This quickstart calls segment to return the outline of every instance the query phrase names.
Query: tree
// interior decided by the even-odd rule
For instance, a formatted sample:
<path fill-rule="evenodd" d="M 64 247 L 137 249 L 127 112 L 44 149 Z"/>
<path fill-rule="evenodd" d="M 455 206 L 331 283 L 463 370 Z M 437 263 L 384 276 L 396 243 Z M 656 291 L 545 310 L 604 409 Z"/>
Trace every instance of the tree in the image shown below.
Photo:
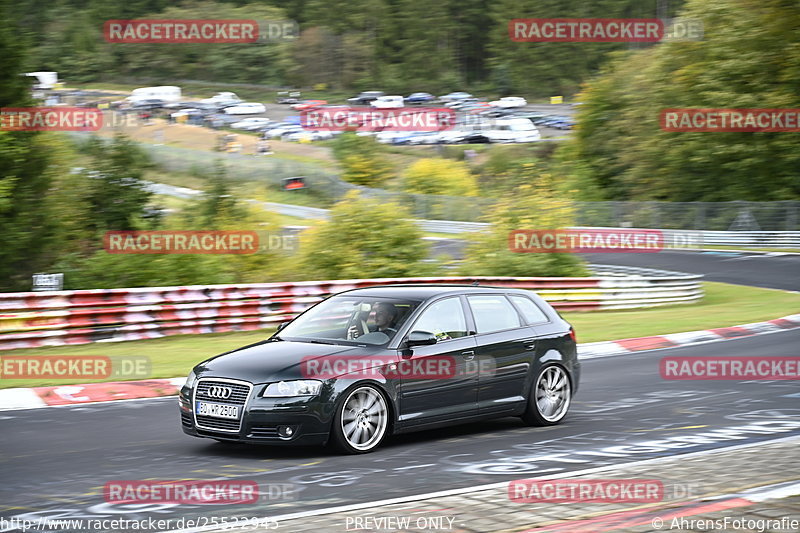
<path fill-rule="evenodd" d="M 137 223 L 146 213 L 145 209 L 153 194 L 147 189 L 147 185 L 142 179 L 144 172 L 151 164 L 146 154 L 133 141 L 118 133 L 109 144 L 95 137 L 87 144 L 87 149 L 93 158 L 92 168 L 87 174 L 92 182 L 86 197 L 91 207 L 92 225 L 97 231 L 123 230 L 137 229 Z"/>
<path fill-rule="evenodd" d="M 580 258 L 571 254 L 545 253 L 524 253 L 512 252 L 509 248 L 509 234 L 515 230 L 557 229 L 573 225 L 574 213 L 570 202 L 557 192 L 552 175 L 538 172 L 533 163 L 526 163 L 526 170 L 533 179 L 528 183 L 520 185 L 500 200 L 486 219 L 492 226 L 486 231 L 472 235 L 461 268 L 461 274 L 472 276 L 579 276 L 588 274 Z"/>
<path fill-rule="evenodd" d="M 21 131 L 0 131 L 0 289 L 15 290 L 30 288 L 30 276 L 45 266 L 58 221 L 51 216 L 50 205 L 44 200 L 54 175 L 57 171 L 51 160 L 51 147 L 46 134 Z M 23 75 L 27 50 L 26 39 L 11 14 L 10 1 L 0 0 L 0 51 L 0 107 L 23 107 L 31 105 L 27 80 Z"/>
<path fill-rule="evenodd" d="M 464 162 L 445 159 L 426 158 L 415 161 L 406 171 L 404 177 L 404 188 L 408 193 L 458 196 L 477 196 L 478 192 L 477 184 L 469 168 Z"/>
<path fill-rule="evenodd" d="M 409 220 L 410 214 L 400 205 L 360 197 L 354 190 L 332 208 L 330 219 L 304 232 L 300 239 L 299 263 L 306 279 L 340 279 L 386 277 L 403 277 L 431 274 L 432 267 L 421 262 L 428 256 L 428 246 L 418 228 Z"/>
<path fill-rule="evenodd" d="M 342 179 L 354 184 L 372 187 L 377 187 L 383 184 L 393 175 L 391 167 L 384 157 L 380 146 L 374 138 L 367 136 L 358 136 L 350 131 L 339 136 L 333 143 L 333 151 L 342 168 Z"/>
<path fill-rule="evenodd" d="M 800 198 L 800 138 L 792 133 L 664 132 L 660 128 L 659 111 L 668 108 L 792 108 L 800 98 L 800 29 L 795 21 L 800 20 L 800 3 L 780 0 L 722 0 L 710 3 L 703 0 L 690 0 L 681 14 L 685 19 L 705 21 L 703 41 L 668 41 L 646 50 L 617 56 L 597 79 L 590 81 L 580 98 L 584 103 L 579 112 L 574 141 L 561 147 L 578 165 L 579 181 L 594 183 L 610 198 L 626 200 L 715 201 L 745 200 L 764 201 Z"/>

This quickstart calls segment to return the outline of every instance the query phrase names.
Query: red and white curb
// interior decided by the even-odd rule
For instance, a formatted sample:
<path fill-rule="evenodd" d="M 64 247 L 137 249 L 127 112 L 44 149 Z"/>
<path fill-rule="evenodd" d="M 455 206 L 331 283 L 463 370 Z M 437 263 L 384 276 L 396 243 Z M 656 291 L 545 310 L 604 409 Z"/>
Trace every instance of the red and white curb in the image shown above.
<path fill-rule="evenodd" d="M 154 379 L 138 381 L 108 382 L 77 385 L 67 385 L 24 388 L 0 389 L 0 411 L 63 406 L 91 403 L 175 396 L 185 381 L 185 377 L 164 379 Z M 582 360 L 622 355 L 648 350 L 670 348 L 718 341 L 777 332 L 800 328 L 800 313 L 768 321 L 715 329 L 593 343 L 578 344 L 578 356 Z"/>
<path fill-rule="evenodd" d="M 732 339 L 789 330 L 800 327 L 800 314 L 795 314 L 768 321 L 714 329 L 686 332 L 657 336 L 653 336 L 592 343 L 578 344 L 578 357 L 582 360 L 620 355 L 649 350 L 670 348 Z"/>

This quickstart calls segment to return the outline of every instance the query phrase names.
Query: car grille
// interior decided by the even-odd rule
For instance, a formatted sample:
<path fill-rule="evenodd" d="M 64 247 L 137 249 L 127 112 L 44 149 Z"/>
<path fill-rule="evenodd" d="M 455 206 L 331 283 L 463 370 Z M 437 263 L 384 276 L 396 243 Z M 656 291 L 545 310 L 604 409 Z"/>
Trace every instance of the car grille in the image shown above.
<path fill-rule="evenodd" d="M 244 414 L 244 409 L 252 387 L 251 383 L 231 380 L 205 380 L 201 378 L 198 382 L 194 395 L 194 401 L 193 410 L 196 410 L 196 401 L 200 400 L 227 405 L 234 405 L 239 406 L 239 420 L 226 419 L 195 414 L 195 421 L 198 428 L 209 430 L 227 432 L 238 432 L 241 427 L 241 419 Z M 232 390 L 229 398 L 220 398 L 215 396 L 214 392 L 217 387 L 222 387 Z"/>
<path fill-rule="evenodd" d="M 250 431 L 249 436 L 253 438 L 274 439 L 278 439 L 278 430 L 277 426 L 253 426 Z"/>

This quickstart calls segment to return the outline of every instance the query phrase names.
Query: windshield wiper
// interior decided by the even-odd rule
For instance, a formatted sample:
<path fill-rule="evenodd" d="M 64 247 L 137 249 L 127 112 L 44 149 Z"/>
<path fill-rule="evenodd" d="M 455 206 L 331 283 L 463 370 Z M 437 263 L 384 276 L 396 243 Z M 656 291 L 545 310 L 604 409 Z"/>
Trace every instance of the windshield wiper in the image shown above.
<path fill-rule="evenodd" d="M 328 342 L 317 340 L 305 340 L 301 342 L 316 344 L 332 345 L 336 345 L 338 343 L 332 342 Z"/>

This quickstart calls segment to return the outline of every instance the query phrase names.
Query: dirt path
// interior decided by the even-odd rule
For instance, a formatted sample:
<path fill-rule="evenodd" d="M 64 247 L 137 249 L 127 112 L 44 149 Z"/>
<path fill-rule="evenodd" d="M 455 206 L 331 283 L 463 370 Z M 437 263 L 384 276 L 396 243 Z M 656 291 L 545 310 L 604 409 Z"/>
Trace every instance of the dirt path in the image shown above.
<path fill-rule="evenodd" d="M 163 144 L 187 148 L 214 151 L 217 144 L 217 138 L 227 132 L 214 130 L 201 126 L 182 124 L 170 124 L 162 119 L 153 119 L 149 125 L 144 125 L 132 115 L 121 119 L 122 115 L 114 115 L 113 119 L 110 112 L 105 112 L 104 117 L 104 126 L 98 133 L 103 136 L 111 136 L 116 132 L 121 132 L 140 142 L 155 144 Z M 269 144 L 276 157 L 281 155 L 314 159 L 327 163 L 335 161 L 330 148 L 304 143 L 295 143 L 270 140 Z M 254 135 L 239 133 L 236 141 L 242 145 L 242 154 L 256 154 L 256 145 L 258 138 Z"/>

